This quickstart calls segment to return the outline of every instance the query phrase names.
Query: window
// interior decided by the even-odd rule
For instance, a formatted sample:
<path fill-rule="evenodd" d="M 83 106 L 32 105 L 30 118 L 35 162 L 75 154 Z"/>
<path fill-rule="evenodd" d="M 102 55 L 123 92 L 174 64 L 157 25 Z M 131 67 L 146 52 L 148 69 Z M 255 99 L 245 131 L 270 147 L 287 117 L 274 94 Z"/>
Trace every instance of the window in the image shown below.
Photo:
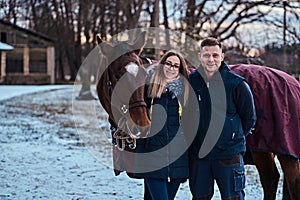
<path fill-rule="evenodd" d="M 47 73 L 47 57 L 45 49 L 37 48 L 32 48 L 34 49 L 30 49 L 30 53 L 29 70 L 30 73 Z"/>
<path fill-rule="evenodd" d="M 1 32 L 0 38 L 1 36 L 0 40 L 1 39 L 0 41 L 4 43 L 7 43 L 7 33 L 5 32 Z"/>
<path fill-rule="evenodd" d="M 14 50 L 16 51 L 10 52 L 12 51 L 7 52 L 6 59 L 6 73 L 22 73 L 24 72 L 23 67 L 23 52 L 18 49 Z"/>

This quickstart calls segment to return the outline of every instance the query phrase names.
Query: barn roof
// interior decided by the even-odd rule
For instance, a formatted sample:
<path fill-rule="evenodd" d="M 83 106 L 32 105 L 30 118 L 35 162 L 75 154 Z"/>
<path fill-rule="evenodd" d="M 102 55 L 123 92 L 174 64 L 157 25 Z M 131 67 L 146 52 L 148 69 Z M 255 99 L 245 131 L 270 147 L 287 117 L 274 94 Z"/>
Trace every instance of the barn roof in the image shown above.
<path fill-rule="evenodd" d="M 0 42 L 0 50 L 13 50 L 14 48 L 14 47 L 5 43 Z"/>
<path fill-rule="evenodd" d="M 5 24 L 7 26 L 9 26 L 13 28 L 27 33 L 35 36 L 50 42 L 54 42 L 55 40 L 44 34 L 40 33 L 27 29 L 21 27 L 4 20 L 0 19 L 0 23 Z"/>

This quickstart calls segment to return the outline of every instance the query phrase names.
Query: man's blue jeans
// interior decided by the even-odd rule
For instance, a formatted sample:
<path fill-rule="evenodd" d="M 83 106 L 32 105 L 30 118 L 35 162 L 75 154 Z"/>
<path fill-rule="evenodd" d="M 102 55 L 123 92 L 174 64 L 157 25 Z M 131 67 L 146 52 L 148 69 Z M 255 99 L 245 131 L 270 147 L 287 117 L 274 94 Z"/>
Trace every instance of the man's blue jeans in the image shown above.
<path fill-rule="evenodd" d="M 244 200 L 245 194 L 243 190 L 245 187 L 245 172 L 243 158 L 240 154 L 235 157 L 231 159 L 217 160 L 203 160 L 205 159 L 197 160 L 190 160 L 190 174 L 189 183 L 191 192 L 195 200 L 200 200 L 212 199 L 214 192 L 214 179 L 219 187 L 222 199 L 231 200 Z"/>

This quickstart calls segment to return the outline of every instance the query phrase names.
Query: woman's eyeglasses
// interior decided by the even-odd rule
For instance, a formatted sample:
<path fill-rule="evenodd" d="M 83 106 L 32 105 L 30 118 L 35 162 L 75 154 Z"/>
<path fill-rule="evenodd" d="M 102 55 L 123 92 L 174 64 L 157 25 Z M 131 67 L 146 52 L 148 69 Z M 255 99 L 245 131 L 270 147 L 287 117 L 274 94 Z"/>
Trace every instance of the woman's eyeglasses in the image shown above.
<path fill-rule="evenodd" d="M 171 68 L 178 70 L 180 67 L 181 66 L 177 64 L 173 64 L 167 61 L 163 63 L 165 64 L 164 65 L 168 67 L 166 68 L 173 69 Z"/>

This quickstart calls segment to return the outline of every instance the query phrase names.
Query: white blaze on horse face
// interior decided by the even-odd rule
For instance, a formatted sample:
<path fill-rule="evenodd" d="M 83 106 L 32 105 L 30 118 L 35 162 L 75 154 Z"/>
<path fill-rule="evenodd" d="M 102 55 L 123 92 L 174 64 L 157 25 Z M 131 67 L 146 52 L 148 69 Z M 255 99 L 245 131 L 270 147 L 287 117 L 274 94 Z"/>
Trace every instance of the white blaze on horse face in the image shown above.
<path fill-rule="evenodd" d="M 127 71 L 128 72 L 134 76 L 135 77 L 136 77 L 139 69 L 139 66 L 136 64 L 132 62 L 127 65 L 125 67 Z"/>

